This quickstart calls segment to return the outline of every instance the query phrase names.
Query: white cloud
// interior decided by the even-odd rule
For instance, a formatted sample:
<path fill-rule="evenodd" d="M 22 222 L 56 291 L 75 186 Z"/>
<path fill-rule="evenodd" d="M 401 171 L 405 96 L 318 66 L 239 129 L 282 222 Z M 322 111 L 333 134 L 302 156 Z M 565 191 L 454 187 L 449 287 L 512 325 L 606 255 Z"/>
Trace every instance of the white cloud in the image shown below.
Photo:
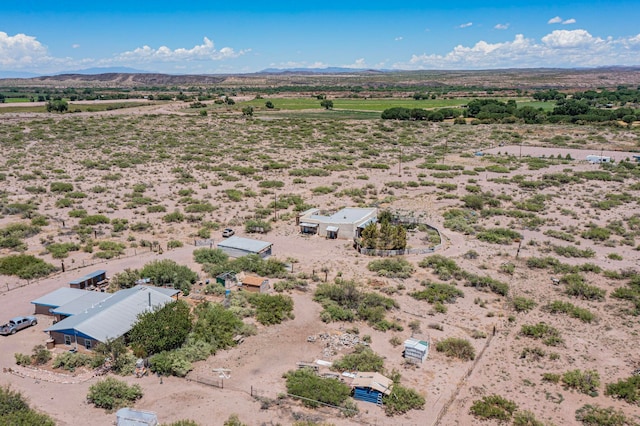
<path fill-rule="evenodd" d="M 0 32 L 0 66 L 7 69 L 19 69 L 36 67 L 43 62 L 49 62 L 51 59 L 48 54 L 47 48 L 38 41 L 35 37 L 22 34 L 18 34 L 11 36 L 4 32 Z"/>
<path fill-rule="evenodd" d="M 270 63 L 270 67 L 285 69 L 296 68 L 303 68 L 320 69 L 329 67 L 331 65 L 318 61 L 310 63 L 304 61 L 300 62 L 292 61 L 286 61 L 288 62 L 276 63 Z"/>
<path fill-rule="evenodd" d="M 162 46 L 156 49 L 146 45 L 142 47 L 137 48 L 132 51 L 127 51 L 117 55 L 112 61 L 129 63 L 166 62 L 199 61 L 208 60 L 219 60 L 238 57 L 248 52 L 248 50 L 244 50 L 237 52 L 232 48 L 227 47 L 217 50 L 211 40 L 204 36 L 203 44 L 197 45 L 190 49 L 184 48 L 178 48 L 173 50 L 166 46 Z"/>
<path fill-rule="evenodd" d="M 399 37 L 394 38 L 394 41 L 399 41 L 403 40 L 403 37 L 401 36 L 397 36 Z"/>
<path fill-rule="evenodd" d="M 464 23 L 458 26 L 458 28 L 465 28 L 470 27 L 474 24 L 471 22 L 466 22 L 468 23 Z"/>
<path fill-rule="evenodd" d="M 360 58 L 355 60 L 353 64 L 346 65 L 342 65 L 342 67 L 346 68 L 350 68 L 359 69 L 369 68 L 364 58 Z"/>
<path fill-rule="evenodd" d="M 508 29 L 510 25 L 509 23 L 503 24 L 502 24 L 499 23 L 494 26 L 494 29 L 499 30 L 506 30 Z"/>
<path fill-rule="evenodd" d="M 571 18 L 564 20 L 559 16 L 556 16 L 556 17 L 549 19 L 548 24 L 560 24 L 565 25 L 574 24 L 578 21 L 575 20 L 577 19 Z"/>
<path fill-rule="evenodd" d="M 516 35 L 514 40 L 496 43 L 489 43 L 485 41 L 479 41 L 473 46 L 458 45 L 446 54 L 414 54 L 408 62 L 393 64 L 394 69 L 488 69 L 522 67 L 589 67 L 613 65 L 632 65 L 640 63 L 640 35 L 618 39 L 594 37 L 584 29 L 575 30 L 556 30 L 546 35 L 539 41 L 527 38 L 523 34 Z"/>
<path fill-rule="evenodd" d="M 80 48 L 80 44 L 76 44 L 78 43 L 72 45 L 73 50 L 74 49 Z"/>

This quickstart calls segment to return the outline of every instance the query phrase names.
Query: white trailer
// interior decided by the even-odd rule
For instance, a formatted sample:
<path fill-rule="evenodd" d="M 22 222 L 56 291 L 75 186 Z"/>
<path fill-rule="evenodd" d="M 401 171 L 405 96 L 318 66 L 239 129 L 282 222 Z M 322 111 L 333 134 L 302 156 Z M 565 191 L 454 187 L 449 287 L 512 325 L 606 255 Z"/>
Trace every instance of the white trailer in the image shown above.
<path fill-rule="evenodd" d="M 612 162 L 611 157 L 607 156 L 599 155 L 587 155 L 586 158 L 587 161 L 592 164 L 607 163 L 608 163 Z"/>

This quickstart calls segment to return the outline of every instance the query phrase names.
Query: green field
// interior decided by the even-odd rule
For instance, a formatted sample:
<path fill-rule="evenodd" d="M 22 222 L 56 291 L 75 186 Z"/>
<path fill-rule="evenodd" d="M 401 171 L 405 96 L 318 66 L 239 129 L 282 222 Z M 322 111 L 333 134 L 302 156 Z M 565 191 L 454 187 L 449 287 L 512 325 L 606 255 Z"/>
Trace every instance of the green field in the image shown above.
<path fill-rule="evenodd" d="M 152 104 L 152 102 L 100 102 L 93 104 L 81 104 L 69 103 L 69 112 L 93 112 L 110 110 L 143 106 Z M 9 102 L 15 105 L 0 107 L 0 113 L 31 112 L 42 113 L 46 113 L 46 106 L 42 105 L 38 106 L 23 102 Z"/>

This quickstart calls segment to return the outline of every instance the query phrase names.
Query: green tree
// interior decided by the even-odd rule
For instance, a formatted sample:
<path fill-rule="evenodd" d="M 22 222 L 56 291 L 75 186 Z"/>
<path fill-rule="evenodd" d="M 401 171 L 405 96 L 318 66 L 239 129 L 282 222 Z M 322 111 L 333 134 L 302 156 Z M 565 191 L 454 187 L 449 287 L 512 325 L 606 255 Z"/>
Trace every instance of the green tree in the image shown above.
<path fill-rule="evenodd" d="M 62 113 L 68 110 L 68 104 L 66 101 L 62 100 L 49 100 L 51 101 L 47 102 L 46 107 L 47 112 L 57 112 Z"/>
<path fill-rule="evenodd" d="M 378 247 L 383 250 L 388 250 L 392 249 L 394 244 L 395 228 L 390 222 L 385 221 L 381 223 L 380 227 Z"/>
<path fill-rule="evenodd" d="M 329 110 L 329 109 L 333 109 L 333 102 L 334 101 L 325 99 L 321 101 L 320 105 L 326 109 Z"/>
<path fill-rule="evenodd" d="M 361 234 L 362 244 L 363 247 L 369 249 L 374 249 L 377 247 L 377 243 L 379 236 L 378 227 L 375 222 L 370 223 L 363 229 Z"/>
<path fill-rule="evenodd" d="M 150 355 L 164 351 L 168 351 L 180 347 L 185 341 L 192 327 L 192 318 L 189 306 L 186 302 L 180 300 L 167 304 L 159 309 L 139 315 L 138 320 L 129 333 L 129 340 L 133 349 L 143 351 L 146 355 Z"/>
<path fill-rule="evenodd" d="M 245 116 L 249 117 L 253 116 L 254 110 L 252 106 L 247 106 L 243 108 L 242 109 L 242 114 Z"/>
<path fill-rule="evenodd" d="M 198 277 L 196 273 L 187 267 L 179 264 L 172 260 L 166 259 L 164 260 L 157 260 L 146 264 L 140 271 L 140 276 L 144 278 L 150 278 L 153 283 L 158 286 L 171 285 L 176 289 L 181 289 L 183 293 L 188 294 L 192 284 L 196 282 Z"/>
<path fill-rule="evenodd" d="M 273 109 L 275 107 L 272 101 L 268 101 L 265 103 L 265 107 L 269 109 Z"/>
<path fill-rule="evenodd" d="M 113 378 L 108 378 L 94 384 L 89 388 L 89 392 L 86 399 L 97 407 L 111 411 L 128 405 L 141 398 L 143 394 L 140 386 L 136 384 L 131 386 L 124 382 Z"/>
<path fill-rule="evenodd" d="M 242 321 L 231 311 L 216 303 L 205 302 L 197 305 L 194 312 L 197 318 L 193 327 L 193 337 L 197 340 L 203 341 L 209 343 L 212 347 L 214 352 L 220 349 L 224 349 L 235 345 L 234 336 L 242 332 L 244 325 Z"/>

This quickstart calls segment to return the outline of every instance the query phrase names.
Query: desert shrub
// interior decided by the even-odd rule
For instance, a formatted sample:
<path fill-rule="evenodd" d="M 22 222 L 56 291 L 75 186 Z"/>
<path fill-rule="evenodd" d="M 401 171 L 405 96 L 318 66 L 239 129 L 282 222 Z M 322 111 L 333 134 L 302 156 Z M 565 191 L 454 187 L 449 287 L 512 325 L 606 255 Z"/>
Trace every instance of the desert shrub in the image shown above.
<path fill-rule="evenodd" d="M 532 325 L 523 325 L 521 328 L 520 334 L 524 336 L 530 337 L 536 339 L 543 339 L 543 343 L 549 346 L 556 346 L 562 343 L 563 341 L 560 335 L 560 333 L 557 329 L 542 322 Z"/>
<path fill-rule="evenodd" d="M 418 265 L 423 268 L 430 268 L 441 280 L 445 281 L 453 278 L 457 278 L 461 277 L 463 272 L 456 262 L 441 255 L 436 254 L 427 257 L 420 261 Z"/>
<path fill-rule="evenodd" d="M 493 395 L 485 396 L 480 400 L 474 401 L 470 409 L 471 414 L 480 419 L 493 419 L 501 421 L 508 421 L 517 409 L 517 404 L 514 402 L 495 394 Z"/>
<path fill-rule="evenodd" d="M 565 293 L 570 296 L 576 297 L 580 299 L 602 301 L 604 299 L 606 292 L 598 287 L 586 284 L 583 277 L 578 274 L 567 274 L 560 279 L 561 283 L 566 284 Z"/>
<path fill-rule="evenodd" d="M 43 261 L 43 260 L 31 255 L 19 254 L 21 255 L 11 255 L 0 258 L 0 275 L 14 275 L 24 279 L 32 279 L 45 276 L 56 270 L 56 267 Z"/>
<path fill-rule="evenodd" d="M 273 295 L 253 293 L 248 295 L 248 300 L 252 306 L 256 307 L 256 320 L 264 325 L 268 325 L 279 324 L 283 321 L 293 316 L 293 301 L 290 296 L 282 295 Z"/>
<path fill-rule="evenodd" d="M 193 204 L 190 204 L 185 207 L 185 212 L 188 213 L 208 213 L 213 211 L 214 210 L 214 206 L 209 203 L 197 203 Z"/>
<path fill-rule="evenodd" d="M 126 219 L 122 219 L 116 218 L 111 221 L 111 224 L 113 228 L 113 232 L 120 232 L 124 231 L 129 228 L 128 227 L 128 220 Z"/>
<path fill-rule="evenodd" d="M 562 376 L 560 374 L 554 373 L 543 373 L 542 376 L 542 380 L 547 382 L 554 383 L 556 384 L 560 382 Z"/>
<path fill-rule="evenodd" d="M 47 363 L 52 357 L 51 353 L 45 346 L 41 345 L 36 345 L 32 350 L 31 358 L 35 365 L 42 365 Z"/>
<path fill-rule="evenodd" d="M 107 378 L 96 383 L 90 386 L 87 400 L 99 408 L 103 408 L 109 411 L 122 407 L 128 406 L 143 396 L 141 387 L 138 384 L 130 386 L 126 383 L 113 378 Z"/>
<path fill-rule="evenodd" d="M 206 263 L 215 264 L 219 264 L 227 262 L 229 258 L 227 254 L 220 249 L 199 248 L 193 251 L 193 254 L 195 262 L 201 264 L 208 264 Z"/>
<path fill-rule="evenodd" d="M 516 411 L 513 415 L 513 426 L 545 426 L 544 423 L 536 419 L 533 412 L 526 410 L 521 411 Z"/>
<path fill-rule="evenodd" d="M 245 231 L 248 233 L 257 233 L 255 232 L 263 233 L 270 232 L 272 228 L 271 224 L 269 222 L 260 220 L 256 220 L 250 219 L 245 224 Z"/>
<path fill-rule="evenodd" d="M 487 288 L 494 293 L 504 296 L 508 295 L 509 290 L 509 286 L 508 284 L 492 278 L 488 276 L 479 276 L 474 274 L 468 273 L 464 273 L 465 277 L 467 281 L 465 285 L 474 287 L 480 289 Z"/>
<path fill-rule="evenodd" d="M 184 245 L 181 241 L 175 240 L 171 240 L 167 242 L 167 249 L 173 249 L 183 247 Z"/>
<path fill-rule="evenodd" d="M 333 362 L 332 369 L 338 371 L 360 371 L 377 372 L 382 373 L 384 369 L 384 358 L 376 353 L 369 347 L 362 345 L 357 345 L 355 348 L 353 353 L 345 355 L 341 358 Z"/>
<path fill-rule="evenodd" d="M 308 369 L 300 369 L 296 371 L 290 371 L 285 374 L 287 391 L 290 396 L 294 397 L 302 397 L 301 402 L 308 407 L 315 408 L 319 406 L 318 401 L 327 404 L 339 406 L 345 403 L 351 392 L 351 388 L 337 379 L 329 378 L 322 378 L 318 376 L 312 371 Z"/>
<path fill-rule="evenodd" d="M 464 293 L 459 289 L 452 285 L 441 283 L 422 282 L 426 289 L 410 293 L 410 296 L 418 300 L 424 300 L 430 303 L 454 303 L 458 297 L 464 297 Z"/>
<path fill-rule="evenodd" d="M 88 214 L 86 210 L 84 209 L 73 209 L 75 210 L 70 210 L 68 213 L 69 217 L 78 218 L 83 218 L 87 216 Z"/>
<path fill-rule="evenodd" d="M 111 220 L 107 217 L 103 215 L 97 214 L 99 215 L 92 215 L 84 217 L 80 219 L 79 224 L 83 226 L 92 226 L 102 224 L 109 224 Z"/>
<path fill-rule="evenodd" d="M 561 256 L 573 258 L 593 258 L 596 252 L 589 248 L 585 249 L 586 250 L 581 250 L 574 246 L 553 246 L 554 252 Z"/>
<path fill-rule="evenodd" d="M 275 180 L 264 180 L 259 182 L 258 186 L 261 188 L 281 188 L 285 186 L 284 182 Z"/>
<path fill-rule="evenodd" d="M 576 241 L 574 235 L 567 233 L 559 231 L 549 229 L 549 230 L 544 231 L 544 235 L 550 236 L 554 238 L 560 239 L 568 242 L 572 242 Z"/>
<path fill-rule="evenodd" d="M 587 309 L 578 307 L 568 302 L 564 302 L 559 300 L 555 300 L 544 307 L 543 309 L 551 313 L 563 313 L 575 318 L 579 319 L 584 322 L 588 323 L 592 322 L 595 318 L 595 314 Z"/>
<path fill-rule="evenodd" d="M 582 393 L 593 396 L 597 395 L 597 389 L 600 384 L 600 380 L 599 373 L 594 370 L 590 370 L 582 371 L 578 369 L 574 370 L 568 371 L 562 375 L 562 382 L 566 388 L 574 389 Z"/>
<path fill-rule="evenodd" d="M 53 362 L 52 367 L 55 368 L 62 368 L 69 371 L 75 371 L 75 369 L 79 367 L 91 365 L 92 361 L 92 357 L 86 354 L 80 353 L 65 352 L 57 355 Z"/>
<path fill-rule="evenodd" d="M 411 410 L 424 408 L 425 398 L 414 390 L 403 386 L 398 383 L 394 383 L 390 395 L 384 397 L 383 400 L 384 409 L 387 416 L 391 416 L 399 414 L 403 414 Z"/>
<path fill-rule="evenodd" d="M 179 210 L 175 210 L 175 211 L 164 216 L 163 217 L 163 221 L 170 223 L 183 222 L 185 218 L 184 214 L 182 214 Z"/>
<path fill-rule="evenodd" d="M 73 184 L 69 183 L 61 182 L 52 182 L 50 185 L 50 191 L 53 192 L 69 192 L 73 191 Z"/>
<path fill-rule="evenodd" d="M 626 379 L 622 379 L 615 383 L 607 384 L 605 394 L 625 401 L 630 404 L 636 404 L 640 403 L 640 375 L 634 375 Z"/>
<path fill-rule="evenodd" d="M 222 305 L 207 302 L 200 304 L 195 308 L 194 313 L 197 318 L 193 326 L 192 336 L 196 340 L 205 342 L 211 345 L 211 353 L 215 353 L 218 349 L 225 349 L 235 345 L 234 336 L 241 334 L 245 334 L 245 329 L 242 320 L 229 309 L 225 309 Z"/>
<path fill-rule="evenodd" d="M 633 426 L 636 424 L 632 420 L 627 418 L 622 411 L 617 410 L 613 407 L 603 408 L 596 405 L 587 404 L 576 410 L 576 420 L 587 426 Z"/>
<path fill-rule="evenodd" d="M 407 278 L 411 276 L 414 271 L 414 268 L 412 264 L 403 258 L 386 258 L 372 261 L 366 266 L 370 271 L 375 272 L 380 276 L 391 278 Z"/>
<path fill-rule="evenodd" d="M 55 422 L 49 416 L 37 412 L 29 407 L 27 400 L 21 393 L 12 390 L 7 385 L 0 387 L 0 424 L 4 425 L 29 426 L 33 425 L 44 426 L 55 426 Z"/>
<path fill-rule="evenodd" d="M 534 308 L 537 305 L 535 301 L 525 297 L 519 296 L 514 298 L 512 301 L 512 306 L 516 312 L 527 312 Z"/>
<path fill-rule="evenodd" d="M 26 366 L 31 365 L 32 363 L 32 358 L 30 355 L 19 353 L 14 353 L 14 355 L 15 361 L 17 365 Z"/>
<path fill-rule="evenodd" d="M 488 229 L 477 233 L 476 236 L 479 240 L 491 243 L 498 244 L 508 244 L 522 239 L 522 235 L 519 233 L 510 229 L 500 228 L 495 228 L 493 229 Z"/>
<path fill-rule="evenodd" d="M 591 226 L 588 230 L 583 232 L 581 235 L 583 238 L 588 239 L 599 241 L 605 241 L 610 238 L 611 232 L 609 229 L 596 226 Z"/>
<path fill-rule="evenodd" d="M 148 230 L 152 228 L 151 224 L 147 222 L 137 222 L 130 225 L 130 230 L 134 231 L 135 232 L 142 232 Z"/>
<path fill-rule="evenodd" d="M 55 206 L 59 208 L 64 208 L 69 207 L 73 205 L 73 201 L 71 199 L 67 198 L 60 198 L 62 199 L 58 199 L 55 203 Z"/>
<path fill-rule="evenodd" d="M 169 376 L 170 375 L 178 377 L 185 377 L 193 368 L 192 364 L 183 353 L 176 351 L 163 351 L 152 356 L 149 360 L 151 371 L 157 374 Z"/>
<path fill-rule="evenodd" d="M 446 356 L 459 359 L 465 361 L 475 359 L 475 350 L 468 340 L 460 338 L 448 338 L 441 341 L 436 344 L 436 351 L 443 352 Z"/>

